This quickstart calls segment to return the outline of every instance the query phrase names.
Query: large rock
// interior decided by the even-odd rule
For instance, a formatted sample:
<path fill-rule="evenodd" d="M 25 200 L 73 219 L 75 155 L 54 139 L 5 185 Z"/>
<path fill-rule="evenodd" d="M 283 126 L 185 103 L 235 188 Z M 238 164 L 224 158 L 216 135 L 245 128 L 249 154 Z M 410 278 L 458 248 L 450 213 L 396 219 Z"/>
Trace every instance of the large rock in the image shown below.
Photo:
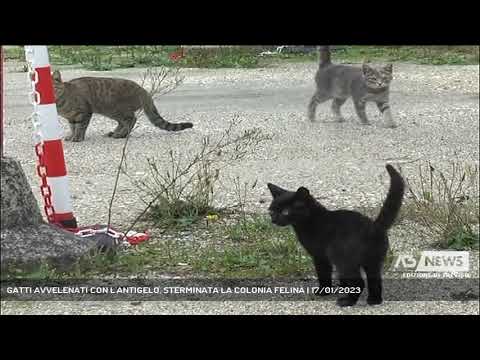
<path fill-rule="evenodd" d="M 78 237 L 57 227 L 44 222 L 38 205 L 23 170 L 18 162 L 11 158 L 1 158 L 1 221 L 0 234 L 1 256 L 1 269 L 5 270 L 12 267 L 33 268 L 43 263 L 48 263 L 61 269 L 66 269 L 76 262 L 79 258 L 95 248 L 96 243 L 94 239 Z"/>
<path fill-rule="evenodd" d="M 40 224 L 43 220 L 37 203 L 23 170 L 18 162 L 10 158 L 1 158 L 1 212 L 1 229 Z"/>

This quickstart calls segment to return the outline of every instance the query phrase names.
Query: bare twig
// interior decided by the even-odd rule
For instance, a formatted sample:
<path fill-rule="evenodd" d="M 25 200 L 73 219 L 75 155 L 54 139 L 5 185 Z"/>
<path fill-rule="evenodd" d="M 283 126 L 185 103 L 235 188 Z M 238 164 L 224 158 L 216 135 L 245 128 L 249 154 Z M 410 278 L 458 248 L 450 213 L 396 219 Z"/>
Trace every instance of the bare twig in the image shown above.
<path fill-rule="evenodd" d="M 160 96 L 172 91 L 183 82 L 183 78 L 179 74 L 179 68 L 173 68 L 159 67 L 161 68 L 154 69 L 148 68 L 142 75 L 141 87 L 145 87 L 146 83 L 149 82 L 150 86 L 149 92 L 153 99 L 154 98 Z M 121 158 L 118 167 L 114 186 L 108 209 L 108 216 L 107 227 L 109 228 L 111 224 L 111 215 L 121 173 L 127 173 L 126 164 L 127 151 L 127 146 L 131 135 L 138 126 L 135 126 L 126 137 L 122 149 Z M 136 114 L 137 118 L 143 114 L 143 109 Z M 169 80 L 173 76 L 174 80 Z"/>
<path fill-rule="evenodd" d="M 214 141 L 208 136 L 204 137 L 199 144 L 199 149 L 192 155 L 183 155 L 179 151 L 169 150 L 168 155 L 167 166 L 163 165 L 153 158 L 146 159 L 149 165 L 149 179 L 132 181 L 146 195 L 155 199 L 154 204 L 150 201 L 144 201 L 150 209 L 154 205 L 155 201 L 159 201 L 158 205 L 159 215 L 168 218 L 180 216 L 185 211 L 196 216 L 209 211 L 213 208 L 213 202 L 215 194 L 214 189 L 220 178 L 220 173 L 234 161 L 241 160 L 250 153 L 254 152 L 257 145 L 271 138 L 259 129 L 255 128 L 240 132 L 235 131 L 240 123 L 238 117 L 234 117 L 219 138 Z"/>

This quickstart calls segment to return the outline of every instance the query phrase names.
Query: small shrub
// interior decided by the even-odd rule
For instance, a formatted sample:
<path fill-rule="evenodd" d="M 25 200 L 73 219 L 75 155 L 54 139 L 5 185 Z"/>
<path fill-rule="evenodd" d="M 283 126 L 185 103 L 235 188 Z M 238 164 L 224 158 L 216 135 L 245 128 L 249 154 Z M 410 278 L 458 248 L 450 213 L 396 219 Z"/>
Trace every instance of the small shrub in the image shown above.
<path fill-rule="evenodd" d="M 428 234 L 438 239 L 440 248 L 467 249 L 478 248 L 478 236 L 474 230 L 474 224 L 479 222 L 478 174 L 478 165 L 473 166 L 465 165 L 456 161 L 451 161 L 449 173 L 435 167 L 430 163 L 419 165 L 418 178 L 414 181 L 407 179 L 408 189 L 411 199 L 411 205 L 418 220 L 425 228 Z"/>
<path fill-rule="evenodd" d="M 168 154 L 167 167 L 165 161 L 154 158 L 147 158 L 149 175 L 145 180 L 134 180 L 134 184 L 144 195 L 144 201 L 147 205 L 145 213 L 158 224 L 165 226 L 177 224 L 189 224 L 209 214 L 217 212 L 214 208 L 215 190 L 223 170 L 233 162 L 238 161 L 254 152 L 259 144 L 271 138 L 258 128 L 235 132 L 240 122 L 237 116 L 230 123 L 228 128 L 221 135 L 219 139 L 214 140 L 207 136 L 203 138 L 197 152 L 192 155 L 187 155 L 177 150 L 170 150 Z"/>

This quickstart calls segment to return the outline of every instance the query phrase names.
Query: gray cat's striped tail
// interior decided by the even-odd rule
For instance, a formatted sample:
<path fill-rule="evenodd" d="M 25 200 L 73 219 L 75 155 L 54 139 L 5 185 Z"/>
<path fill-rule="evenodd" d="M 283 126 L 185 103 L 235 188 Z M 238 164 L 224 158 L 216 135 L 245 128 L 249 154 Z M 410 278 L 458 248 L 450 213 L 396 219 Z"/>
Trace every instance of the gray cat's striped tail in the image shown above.
<path fill-rule="evenodd" d="M 188 122 L 182 123 L 171 123 L 165 120 L 159 113 L 152 99 L 148 98 L 145 102 L 144 107 L 144 111 L 151 123 L 157 127 L 164 130 L 169 131 L 179 131 L 193 127 L 193 124 Z"/>
<path fill-rule="evenodd" d="M 330 46 L 320 46 L 318 47 L 319 55 L 319 67 L 322 68 L 332 64 L 331 59 L 331 55 Z"/>
<path fill-rule="evenodd" d="M 389 229 L 393 224 L 395 220 L 399 213 L 401 207 L 404 194 L 405 185 L 404 181 L 402 177 L 393 166 L 387 164 L 386 168 L 390 176 L 390 187 L 382 208 L 378 216 L 374 222 L 378 227 L 385 231 Z"/>

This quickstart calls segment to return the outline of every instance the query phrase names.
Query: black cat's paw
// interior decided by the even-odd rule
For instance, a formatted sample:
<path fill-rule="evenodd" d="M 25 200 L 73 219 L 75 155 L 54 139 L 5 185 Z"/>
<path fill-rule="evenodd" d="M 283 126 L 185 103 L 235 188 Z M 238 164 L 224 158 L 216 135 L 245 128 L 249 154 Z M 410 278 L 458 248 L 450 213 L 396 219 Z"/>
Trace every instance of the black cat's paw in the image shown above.
<path fill-rule="evenodd" d="M 353 306 L 357 303 L 357 299 L 356 299 L 349 297 L 343 297 L 338 299 L 337 298 L 336 304 L 341 307 Z"/>
<path fill-rule="evenodd" d="M 368 297 L 367 300 L 367 304 L 370 305 L 377 305 L 382 304 L 383 300 L 381 297 Z"/>

